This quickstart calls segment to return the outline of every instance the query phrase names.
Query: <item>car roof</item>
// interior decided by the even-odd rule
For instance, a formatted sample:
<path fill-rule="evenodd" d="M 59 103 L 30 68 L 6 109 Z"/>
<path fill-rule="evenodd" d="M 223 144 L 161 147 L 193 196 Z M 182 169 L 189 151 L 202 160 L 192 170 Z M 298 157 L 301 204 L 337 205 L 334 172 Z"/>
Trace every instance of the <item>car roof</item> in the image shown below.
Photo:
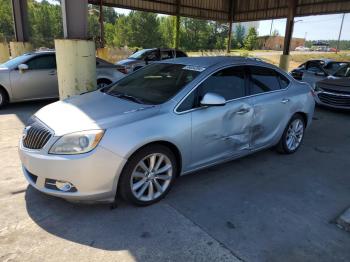
<path fill-rule="evenodd" d="M 270 64 L 266 63 L 259 59 L 253 58 L 249 58 L 238 56 L 222 56 L 208 57 L 205 56 L 201 57 L 184 57 L 172 59 L 164 60 L 160 62 L 163 63 L 171 63 L 182 64 L 192 66 L 198 66 L 207 68 L 213 66 L 223 65 L 235 63 L 243 63 L 248 62 L 253 64 L 267 66 L 265 65 L 271 66 Z"/>

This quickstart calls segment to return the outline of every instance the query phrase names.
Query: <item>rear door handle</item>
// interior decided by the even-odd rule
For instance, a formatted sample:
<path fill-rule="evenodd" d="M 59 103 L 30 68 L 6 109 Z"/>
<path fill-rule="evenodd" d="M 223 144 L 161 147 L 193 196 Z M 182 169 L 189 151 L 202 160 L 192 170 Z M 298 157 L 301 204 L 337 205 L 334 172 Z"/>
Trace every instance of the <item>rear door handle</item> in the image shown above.
<path fill-rule="evenodd" d="M 50 74 L 48 75 L 56 75 L 56 71 L 52 71 L 48 73 Z"/>
<path fill-rule="evenodd" d="M 287 99 L 285 98 L 281 100 L 281 103 L 285 104 L 289 102 L 290 100 L 291 99 Z"/>
<path fill-rule="evenodd" d="M 242 115 L 247 113 L 251 110 L 248 108 L 242 108 L 244 109 L 240 109 L 240 110 L 236 112 L 237 114 Z"/>

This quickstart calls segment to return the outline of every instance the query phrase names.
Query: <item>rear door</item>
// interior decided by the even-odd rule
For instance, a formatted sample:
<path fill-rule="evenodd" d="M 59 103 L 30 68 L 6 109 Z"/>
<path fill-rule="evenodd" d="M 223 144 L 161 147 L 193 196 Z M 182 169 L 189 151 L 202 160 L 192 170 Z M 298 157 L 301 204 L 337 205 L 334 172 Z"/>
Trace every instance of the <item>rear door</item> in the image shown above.
<path fill-rule="evenodd" d="M 54 54 L 42 54 L 44 55 L 39 55 L 32 58 L 25 63 L 28 65 L 28 70 L 21 72 L 17 69 L 12 70 L 10 74 L 12 91 L 13 95 L 16 100 L 25 100 L 30 99 L 49 98 L 58 97 L 58 84 L 56 68 L 56 62 Z"/>
<path fill-rule="evenodd" d="M 269 68 L 258 66 L 249 66 L 249 92 L 253 99 L 254 111 L 251 145 L 252 149 L 256 149 L 277 143 L 279 138 L 282 134 L 288 120 L 290 107 L 292 98 L 288 94 L 288 90 L 289 80 L 284 76 L 275 70 Z"/>

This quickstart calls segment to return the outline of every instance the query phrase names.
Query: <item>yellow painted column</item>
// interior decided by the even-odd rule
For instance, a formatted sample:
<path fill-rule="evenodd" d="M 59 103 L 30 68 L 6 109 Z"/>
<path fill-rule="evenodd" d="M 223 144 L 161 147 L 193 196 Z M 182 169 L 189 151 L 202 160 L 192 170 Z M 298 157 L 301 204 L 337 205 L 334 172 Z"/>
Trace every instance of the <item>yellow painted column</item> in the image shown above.
<path fill-rule="evenodd" d="M 96 67 L 95 44 L 93 41 L 86 40 L 64 39 L 56 39 L 55 44 L 56 54 L 57 72 L 59 88 L 59 95 L 61 100 L 76 95 L 78 95 L 84 92 L 95 90 L 97 85 L 96 82 Z"/>
<path fill-rule="evenodd" d="M 29 52 L 33 50 L 33 47 L 31 43 L 27 42 L 10 42 L 10 49 L 11 57 L 14 58 L 23 54 Z"/>
<path fill-rule="evenodd" d="M 0 64 L 6 62 L 10 57 L 9 46 L 7 42 L 0 42 Z"/>
<path fill-rule="evenodd" d="M 289 67 L 290 55 L 281 55 L 280 58 L 280 62 L 279 67 L 284 70 L 287 71 L 288 71 Z"/>

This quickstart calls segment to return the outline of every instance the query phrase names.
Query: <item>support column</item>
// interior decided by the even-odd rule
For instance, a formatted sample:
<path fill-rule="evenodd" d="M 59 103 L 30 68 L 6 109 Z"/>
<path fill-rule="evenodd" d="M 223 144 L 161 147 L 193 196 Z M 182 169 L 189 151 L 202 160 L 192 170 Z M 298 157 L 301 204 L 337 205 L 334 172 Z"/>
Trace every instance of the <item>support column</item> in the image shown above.
<path fill-rule="evenodd" d="M 27 0 L 12 0 L 12 6 L 14 26 L 15 38 L 16 41 L 10 43 L 11 57 L 13 58 L 33 50 L 32 46 L 29 42 L 29 38 L 28 17 L 28 11 Z"/>
<path fill-rule="evenodd" d="M 61 4 L 63 20 L 64 39 L 55 39 L 56 58 L 60 100 L 62 99 L 96 89 L 96 66 L 95 45 L 94 41 L 88 40 L 88 9 L 87 11 L 88 0 L 61 0 Z"/>
<path fill-rule="evenodd" d="M 284 40 L 283 53 L 280 58 L 280 66 L 283 70 L 288 71 L 290 56 L 290 45 L 292 38 L 294 23 L 294 19 L 296 11 L 296 0 L 289 0 L 288 4 L 289 4 L 287 21 L 286 26 L 285 36 Z"/>
<path fill-rule="evenodd" d="M 0 42 L 0 64 L 6 62 L 10 57 L 9 46 L 7 42 Z"/>
<path fill-rule="evenodd" d="M 232 38 L 232 31 L 233 15 L 234 5 L 233 0 L 230 0 L 230 5 L 229 22 L 228 20 L 229 24 L 228 36 L 227 47 L 227 53 L 230 53 Z"/>
<path fill-rule="evenodd" d="M 179 41 L 180 25 L 180 0 L 177 0 L 176 12 L 175 27 L 174 45 L 174 48 L 179 48 Z"/>

